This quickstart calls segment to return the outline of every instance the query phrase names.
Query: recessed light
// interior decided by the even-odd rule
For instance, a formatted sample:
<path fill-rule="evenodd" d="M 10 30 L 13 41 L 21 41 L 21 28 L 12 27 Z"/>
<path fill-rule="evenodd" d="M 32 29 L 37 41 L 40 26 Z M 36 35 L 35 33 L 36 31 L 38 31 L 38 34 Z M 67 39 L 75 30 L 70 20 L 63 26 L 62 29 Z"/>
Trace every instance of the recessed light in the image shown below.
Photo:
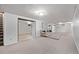
<path fill-rule="evenodd" d="M 68 23 L 73 23 L 71 22 L 65 22 Z"/>
<path fill-rule="evenodd" d="M 45 14 L 43 13 L 39 13 L 40 16 L 43 16 Z"/>
<path fill-rule="evenodd" d="M 61 22 L 57 23 L 60 24 L 64 24 Z"/>
<path fill-rule="evenodd" d="M 46 15 L 46 11 L 44 10 L 38 10 L 34 12 L 36 13 L 35 14 L 39 16 L 42 16 Z"/>

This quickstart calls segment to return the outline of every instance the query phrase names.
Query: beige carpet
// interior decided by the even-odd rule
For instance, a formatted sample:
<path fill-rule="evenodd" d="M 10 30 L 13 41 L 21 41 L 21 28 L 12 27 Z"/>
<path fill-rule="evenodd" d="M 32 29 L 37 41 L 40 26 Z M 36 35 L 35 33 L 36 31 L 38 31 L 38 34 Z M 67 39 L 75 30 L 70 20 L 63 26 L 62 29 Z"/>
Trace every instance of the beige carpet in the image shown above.
<path fill-rule="evenodd" d="M 19 42 L 26 41 L 32 39 L 32 35 L 30 34 L 22 33 L 24 34 L 19 34 Z"/>
<path fill-rule="evenodd" d="M 0 53 L 12 53 L 16 54 L 14 53 L 21 54 L 25 54 L 23 53 L 28 54 L 77 54 L 78 52 L 74 42 L 73 39 L 72 35 L 68 33 L 64 33 L 60 36 L 59 40 L 57 40 L 47 37 L 49 38 L 41 37 L 37 38 L 37 39 L 25 41 L 19 42 L 16 44 L 11 45 L 7 46 L 1 46 L 0 49 Z M 56 33 L 57 37 L 59 34 L 57 35 Z"/>

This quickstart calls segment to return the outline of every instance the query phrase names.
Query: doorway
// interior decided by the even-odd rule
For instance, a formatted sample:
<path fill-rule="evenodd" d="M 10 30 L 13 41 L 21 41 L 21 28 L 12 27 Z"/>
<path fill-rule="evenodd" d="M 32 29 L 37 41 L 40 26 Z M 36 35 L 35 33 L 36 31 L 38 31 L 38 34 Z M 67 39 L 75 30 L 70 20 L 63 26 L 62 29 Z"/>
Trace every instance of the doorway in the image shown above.
<path fill-rule="evenodd" d="M 18 18 L 18 40 L 19 42 L 26 41 L 30 40 L 35 39 L 36 35 L 36 22 L 31 20 L 24 19 L 20 18 Z"/>

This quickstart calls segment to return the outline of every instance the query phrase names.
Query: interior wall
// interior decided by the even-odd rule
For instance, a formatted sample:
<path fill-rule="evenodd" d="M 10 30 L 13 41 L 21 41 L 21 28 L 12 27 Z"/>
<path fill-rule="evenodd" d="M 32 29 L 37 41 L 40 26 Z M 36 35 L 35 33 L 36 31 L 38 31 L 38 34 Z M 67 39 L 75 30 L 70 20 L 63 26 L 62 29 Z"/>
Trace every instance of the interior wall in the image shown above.
<path fill-rule="evenodd" d="M 36 24 L 37 22 L 34 22 L 32 23 L 32 37 L 33 37 L 33 40 L 36 39 L 37 36 L 39 36 L 41 34 L 39 33 L 40 31 L 38 31 L 38 29 L 36 29 L 38 26 L 36 27 Z M 39 29 L 40 29 L 40 28 Z M 38 31 L 38 32 L 37 31 Z"/>
<path fill-rule="evenodd" d="M 46 22 L 45 24 L 45 20 L 42 25 L 43 26 L 43 30 L 46 30 L 46 32 L 48 28 L 48 24 Z"/>
<path fill-rule="evenodd" d="M 73 30 L 72 26 L 72 22 L 70 23 L 66 23 L 65 28 L 66 30 L 64 31 L 72 33 L 72 28 Z"/>
<path fill-rule="evenodd" d="M 71 23 L 65 23 L 63 24 L 57 24 L 55 28 L 56 28 L 56 32 L 72 32 L 71 28 L 72 30 Z"/>
<path fill-rule="evenodd" d="M 39 37 L 40 36 L 40 32 L 42 29 L 42 21 L 36 20 L 36 36 Z"/>
<path fill-rule="evenodd" d="M 4 32 L 4 45 L 9 45 L 15 43 L 17 43 L 17 15 L 15 15 L 8 13 L 4 13 L 3 20 Z"/>
<path fill-rule="evenodd" d="M 73 28 L 74 40 L 78 49 L 79 52 L 79 6 L 78 4 L 74 15 L 73 22 Z"/>
<path fill-rule="evenodd" d="M 64 27 L 65 29 L 65 25 L 59 24 L 58 24 L 54 27 L 56 28 L 56 32 L 64 32 L 65 31 Z"/>
<path fill-rule="evenodd" d="M 52 25 L 52 32 L 53 32 L 57 31 L 55 29 L 55 27 L 56 26 Z"/>
<path fill-rule="evenodd" d="M 18 42 L 18 26 L 17 28 L 18 24 L 18 18 L 21 18 L 35 21 L 37 23 L 34 25 L 35 29 L 34 31 L 33 29 L 33 33 L 35 33 L 37 37 L 38 36 L 40 35 L 41 25 L 41 21 L 29 18 L 21 16 L 20 16 L 6 12 L 4 14 L 3 21 L 4 26 L 3 24 L 4 28 L 4 45 L 8 45 L 13 44 Z M 35 26 L 36 24 L 36 28 Z"/>

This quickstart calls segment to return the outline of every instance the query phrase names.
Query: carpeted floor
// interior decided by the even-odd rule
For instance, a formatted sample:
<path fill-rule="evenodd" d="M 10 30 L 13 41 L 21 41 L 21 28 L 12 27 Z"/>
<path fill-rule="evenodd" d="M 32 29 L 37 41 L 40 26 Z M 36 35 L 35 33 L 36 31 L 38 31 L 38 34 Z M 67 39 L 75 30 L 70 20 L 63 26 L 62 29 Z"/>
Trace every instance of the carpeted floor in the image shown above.
<path fill-rule="evenodd" d="M 32 39 L 20 42 L 17 43 L 12 45 L 6 46 L 1 46 L 0 49 L 0 53 L 2 54 L 6 54 L 4 53 L 9 54 L 9 53 L 14 54 L 78 54 L 78 51 L 75 44 L 73 40 L 73 36 L 71 34 L 67 33 L 63 33 L 58 39 L 60 40 L 55 40 L 54 38 L 46 37 L 39 37 L 35 39 L 31 40 Z M 59 35 L 57 34 L 56 34 L 57 36 Z"/>

